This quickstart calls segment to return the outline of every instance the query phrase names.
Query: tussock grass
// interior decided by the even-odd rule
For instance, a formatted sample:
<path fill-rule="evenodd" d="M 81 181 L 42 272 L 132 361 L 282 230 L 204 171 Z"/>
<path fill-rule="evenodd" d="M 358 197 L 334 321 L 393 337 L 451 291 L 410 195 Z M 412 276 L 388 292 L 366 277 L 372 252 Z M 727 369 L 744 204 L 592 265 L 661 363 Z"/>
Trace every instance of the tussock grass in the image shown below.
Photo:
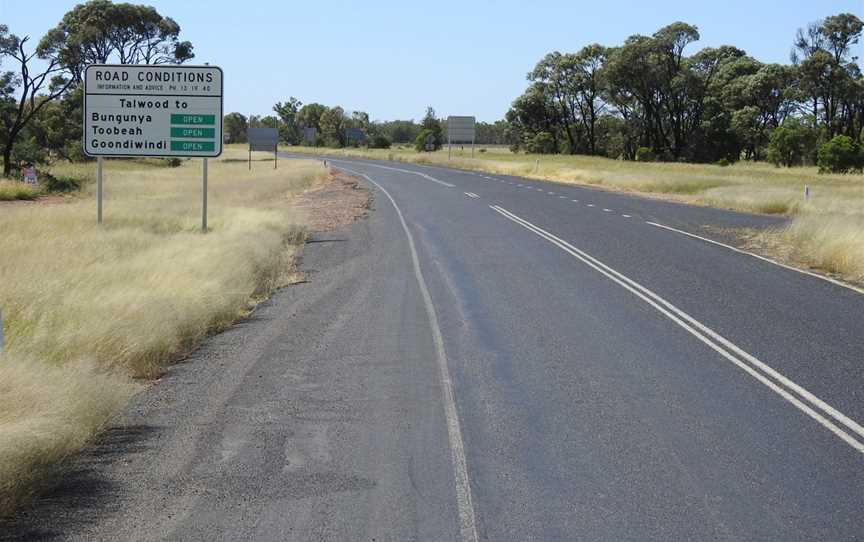
<path fill-rule="evenodd" d="M 39 196 L 41 192 L 38 188 L 24 183 L 10 180 L 0 179 L 0 201 L 28 200 L 32 200 Z"/>
<path fill-rule="evenodd" d="M 766 163 L 738 163 L 725 167 L 715 165 L 672 163 L 640 163 L 585 156 L 512 154 L 506 147 L 483 145 L 487 152 L 470 157 L 470 147 L 454 149 L 452 159 L 448 160 L 446 148 L 433 153 L 418 153 L 409 147 L 380 150 L 349 149 L 339 150 L 292 146 L 293 151 L 320 155 L 325 154 L 361 157 L 455 167 L 482 172 L 519 176 L 565 183 L 585 185 L 683 202 L 754 213 L 792 216 L 792 226 L 788 229 L 766 232 L 773 239 L 764 245 L 769 253 L 779 250 L 785 253 L 795 253 L 798 262 L 837 273 L 848 280 L 861 281 L 858 263 L 864 252 L 864 237 L 854 234 L 864 214 L 864 175 L 819 175 L 816 167 L 778 168 Z M 811 199 L 805 203 L 803 197 L 805 184 L 811 186 Z"/>
<path fill-rule="evenodd" d="M 22 499 L 34 493 L 61 468 L 63 459 L 83 446 L 113 412 L 123 404 L 139 387 L 121 373 L 107 372 L 87 360 L 71 361 L 63 366 L 53 366 L 37 360 L 26 360 L 17 356 L 14 360 L 0 358 L 2 365 L 0 369 L 0 513 L 8 513 Z"/>
<path fill-rule="evenodd" d="M 793 247 L 794 251 L 789 255 L 791 259 L 805 262 L 811 266 L 842 277 L 849 281 L 864 284 L 864 215 L 850 216 L 831 216 L 805 215 L 796 219 L 788 226 L 779 230 L 761 234 L 761 241 L 769 243 L 779 240 L 789 247 Z"/>
<path fill-rule="evenodd" d="M 227 326 L 276 288 L 287 283 L 293 273 L 292 254 L 304 237 L 301 217 L 291 209 L 291 198 L 325 174 L 321 167 L 305 161 L 281 161 L 279 170 L 263 167 L 248 172 L 245 164 L 213 160 L 209 170 L 210 195 L 209 234 L 200 234 L 201 160 L 188 161 L 178 168 L 161 167 L 157 162 L 106 161 L 103 228 L 97 228 L 92 184 L 85 187 L 82 196 L 63 206 L 28 206 L 0 208 L 0 305 L 4 314 L 7 348 L 0 358 L 0 513 L 7 512 L 62 458 L 78 450 L 138 388 L 135 378 L 158 376 L 165 364 L 186 354 L 209 333 Z M 93 164 L 73 166 L 63 174 L 92 173 Z"/>

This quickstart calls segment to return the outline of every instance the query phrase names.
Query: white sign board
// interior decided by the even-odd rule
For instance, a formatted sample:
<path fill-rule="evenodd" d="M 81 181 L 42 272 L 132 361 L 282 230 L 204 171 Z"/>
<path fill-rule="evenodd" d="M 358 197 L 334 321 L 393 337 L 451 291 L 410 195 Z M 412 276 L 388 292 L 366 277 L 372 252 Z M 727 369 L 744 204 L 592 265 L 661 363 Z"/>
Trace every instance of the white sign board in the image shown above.
<path fill-rule="evenodd" d="M 217 157 L 222 153 L 222 116 L 223 74 L 221 68 L 212 66 L 152 65 L 89 65 L 85 71 L 84 129 L 83 144 L 85 153 L 91 156 Z"/>
<path fill-rule="evenodd" d="M 471 116 L 449 116 L 447 120 L 448 130 L 448 141 L 452 143 L 473 143 L 475 139 L 475 117 Z"/>

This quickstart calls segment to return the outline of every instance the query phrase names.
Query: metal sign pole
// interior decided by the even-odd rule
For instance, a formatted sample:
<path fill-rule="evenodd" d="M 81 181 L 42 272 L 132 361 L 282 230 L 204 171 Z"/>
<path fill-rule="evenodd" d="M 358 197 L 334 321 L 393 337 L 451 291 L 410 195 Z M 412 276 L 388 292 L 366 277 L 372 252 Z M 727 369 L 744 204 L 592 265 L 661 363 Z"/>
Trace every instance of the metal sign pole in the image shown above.
<path fill-rule="evenodd" d="M 475 139 L 476 138 L 472 137 L 471 157 L 473 159 L 474 157 L 475 143 Z"/>
<path fill-rule="evenodd" d="M 97 224 L 102 224 L 103 218 L 103 159 L 100 155 L 97 159 Z"/>
<path fill-rule="evenodd" d="M 451 138 L 449 126 L 448 127 L 448 162 L 451 158 L 451 146 L 452 146 L 451 142 Z"/>
<path fill-rule="evenodd" d="M 208 209 L 208 159 L 203 157 L 203 189 L 202 222 L 202 232 L 206 233 L 208 229 L 207 221 Z"/>
<path fill-rule="evenodd" d="M 274 147 L 274 169 L 277 169 L 278 165 L 278 142 Z"/>

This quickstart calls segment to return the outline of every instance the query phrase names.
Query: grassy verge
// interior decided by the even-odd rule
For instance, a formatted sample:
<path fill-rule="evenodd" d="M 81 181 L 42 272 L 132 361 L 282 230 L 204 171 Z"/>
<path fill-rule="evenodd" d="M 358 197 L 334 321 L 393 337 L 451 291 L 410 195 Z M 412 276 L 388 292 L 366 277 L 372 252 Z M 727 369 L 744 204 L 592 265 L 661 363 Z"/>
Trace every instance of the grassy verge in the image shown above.
<path fill-rule="evenodd" d="M 864 283 L 864 237 L 860 234 L 864 211 L 864 175 L 819 175 L 815 167 L 779 168 L 763 163 L 739 163 L 725 167 L 714 165 L 667 163 L 640 163 L 585 156 L 514 154 L 501 146 L 478 146 L 472 159 L 469 147 L 455 149 L 449 161 L 446 148 L 432 153 L 418 153 L 410 147 L 396 147 L 384 150 L 349 149 L 343 150 L 291 146 L 290 151 L 319 155 L 340 155 L 455 167 L 488 173 L 513 175 L 568 184 L 584 185 L 675 201 L 754 213 L 787 215 L 792 217 L 791 226 L 763 233 L 763 251 L 770 255 L 795 254 L 794 263 L 838 274 L 850 282 Z M 811 186 L 811 200 L 803 202 L 804 185 Z"/>
<path fill-rule="evenodd" d="M 28 185 L 24 183 L 15 181 L 0 179 L 0 201 L 28 200 L 32 200 L 39 196 L 41 192 L 38 188 Z"/>
<path fill-rule="evenodd" d="M 785 228 L 758 233 L 750 237 L 749 248 L 762 252 L 769 253 L 787 263 L 804 265 L 858 285 L 864 285 L 864 215 L 850 216 L 831 216 L 803 215 L 798 217 Z"/>
<path fill-rule="evenodd" d="M 200 234 L 201 160 L 184 162 L 180 168 L 166 168 L 154 162 L 106 161 L 104 227 L 96 227 L 92 184 L 85 186 L 82 195 L 61 206 L 15 206 L 0 210 L 0 307 L 3 311 L 7 348 L 0 356 L 0 513 L 9 511 L 70 454 L 76 452 L 141 385 L 140 378 L 158 376 L 164 365 L 185 355 L 209 333 L 224 328 L 291 277 L 294 249 L 304 238 L 302 218 L 292 211 L 291 198 L 321 177 L 323 169 L 307 162 L 282 162 L 278 171 L 261 166 L 248 173 L 245 162 L 231 162 L 234 152 L 229 150 L 223 160 L 210 161 L 210 233 Z M 92 173 L 93 164 L 62 166 L 60 173 L 74 177 Z"/>

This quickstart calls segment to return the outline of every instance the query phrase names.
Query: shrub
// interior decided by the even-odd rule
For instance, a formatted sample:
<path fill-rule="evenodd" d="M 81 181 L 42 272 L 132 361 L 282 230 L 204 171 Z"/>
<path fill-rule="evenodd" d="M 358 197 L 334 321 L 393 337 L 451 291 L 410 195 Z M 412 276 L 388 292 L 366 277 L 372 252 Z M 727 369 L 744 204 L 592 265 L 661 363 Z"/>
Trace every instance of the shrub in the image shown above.
<path fill-rule="evenodd" d="M 79 190 L 83 184 L 81 179 L 69 176 L 64 176 L 56 177 L 50 174 L 44 173 L 40 173 L 39 180 L 46 190 L 50 192 L 70 192 Z"/>
<path fill-rule="evenodd" d="M 480 148 L 482 149 L 479 149 L 479 153 L 486 153 L 487 151 L 488 150 L 484 148 Z"/>
<path fill-rule="evenodd" d="M 418 152 L 427 152 L 427 138 L 432 138 L 433 142 L 433 150 L 437 148 L 437 144 L 434 140 L 435 133 L 430 129 L 422 129 L 415 139 L 415 150 Z"/>
<path fill-rule="evenodd" d="M 722 158 L 716 162 L 717 165 L 723 167 L 727 167 L 732 164 L 731 163 L 728 159 L 724 158 Z"/>
<path fill-rule="evenodd" d="M 779 127 L 772 131 L 769 137 L 769 141 L 767 157 L 768 161 L 779 167 L 784 166 L 789 167 L 802 164 L 805 158 L 812 153 L 816 146 L 818 139 L 818 132 L 813 128 L 803 124 L 797 119 L 789 119 Z"/>
<path fill-rule="evenodd" d="M 369 144 L 369 148 L 378 149 L 388 149 L 391 147 L 391 143 L 389 139 L 384 135 L 378 134 L 371 138 Z"/>
<path fill-rule="evenodd" d="M 530 153 L 539 154 L 551 154 L 555 152 L 555 141 L 553 137 L 550 133 L 544 131 L 536 133 L 533 137 L 528 137 L 525 142 L 525 150 Z"/>
<path fill-rule="evenodd" d="M 14 169 L 19 170 L 27 164 L 46 164 L 49 160 L 49 155 L 46 149 L 41 146 L 33 136 L 29 138 L 21 138 L 13 147 L 11 159 Z"/>
<path fill-rule="evenodd" d="M 182 163 L 181 159 L 176 157 L 166 158 L 166 164 L 167 166 L 172 168 L 177 167 L 179 167 Z"/>
<path fill-rule="evenodd" d="M 648 147 L 639 147 L 636 152 L 635 157 L 636 162 L 655 162 L 657 159 L 656 155 L 652 149 Z"/>
<path fill-rule="evenodd" d="M 854 140 L 848 136 L 840 135 L 833 138 L 824 144 L 818 149 L 817 160 L 820 173 L 847 173 L 851 171 L 862 171 L 862 153 L 860 145 Z"/>
<path fill-rule="evenodd" d="M 39 196 L 39 189 L 34 186 L 20 182 L 0 179 L 0 201 L 25 200 L 32 200 Z"/>

